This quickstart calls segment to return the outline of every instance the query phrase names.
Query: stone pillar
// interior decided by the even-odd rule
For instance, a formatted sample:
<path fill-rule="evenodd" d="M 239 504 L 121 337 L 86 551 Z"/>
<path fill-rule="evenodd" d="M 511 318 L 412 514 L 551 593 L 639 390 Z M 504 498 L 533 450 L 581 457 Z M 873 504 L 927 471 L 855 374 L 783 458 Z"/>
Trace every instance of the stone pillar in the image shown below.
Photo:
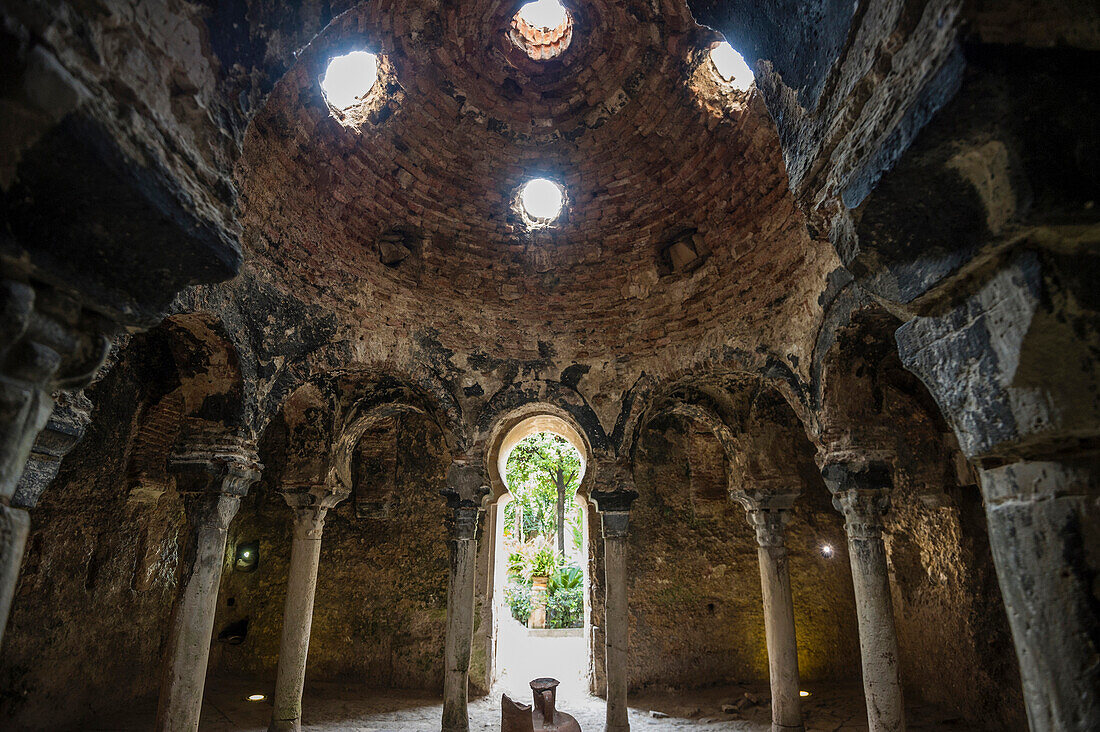
<path fill-rule="evenodd" d="M 606 596 L 604 629 L 606 652 L 606 732 L 628 732 L 630 728 L 627 703 L 629 676 L 628 662 L 629 622 L 627 561 L 630 507 L 639 494 L 632 490 L 594 491 L 592 496 L 601 515 L 604 544 L 604 567 Z"/>
<path fill-rule="evenodd" d="M 746 508 L 749 521 L 756 531 L 763 598 L 765 627 L 772 697 L 772 732 L 804 729 L 801 716 L 800 683 L 793 603 L 788 564 L 788 552 L 784 542 L 784 532 L 796 494 L 758 495 L 752 496 L 741 494 L 734 498 Z"/>
<path fill-rule="evenodd" d="M 109 349 L 109 342 L 104 334 L 110 330 L 106 321 L 88 314 L 71 298 L 50 288 L 0 278 L 0 642 L 8 618 L 30 525 L 27 500 L 16 500 L 17 488 L 40 431 L 45 427 L 55 406 L 51 394 L 60 389 L 78 389 L 88 384 L 103 362 Z M 36 478 L 27 489 L 46 485 Z"/>
<path fill-rule="evenodd" d="M 324 486 L 284 488 L 283 495 L 295 514 L 290 564 L 272 719 L 269 728 L 271 732 L 297 731 L 301 729 L 302 700 L 323 530 L 327 511 L 349 496 L 345 489 L 333 490 Z"/>
<path fill-rule="evenodd" d="M 176 480 L 176 488 L 182 498 L 187 524 L 181 534 L 180 562 L 181 570 L 177 595 L 169 624 L 156 727 L 161 732 L 194 732 L 198 727 L 219 586 L 224 565 L 228 526 L 238 510 L 240 500 L 260 475 L 260 466 L 252 442 L 228 434 L 205 433 L 186 439 L 169 458 L 169 467 Z"/>
<path fill-rule="evenodd" d="M 821 473 L 833 496 L 833 504 L 844 516 L 848 540 L 862 657 L 863 679 L 870 732 L 903 732 L 906 728 L 896 632 L 885 548 L 882 537 L 883 517 L 889 507 L 888 491 L 892 484 L 887 464 L 874 462 L 861 469 L 847 463 L 826 464 Z"/>
<path fill-rule="evenodd" d="M 1096 354 L 1100 338 L 1100 309 L 1093 273 L 1100 271 L 1100 241 L 1095 227 L 1055 227 L 1037 232 L 1024 246 L 1003 252 L 1000 260 L 982 268 L 988 273 L 967 283 L 969 293 L 952 293 L 946 304 L 904 324 L 896 333 L 902 363 L 925 383 L 954 430 L 964 455 L 979 469 L 992 553 L 1018 659 L 1031 732 L 1081 732 L 1100 729 L 1100 488 L 1100 370 Z"/>
<path fill-rule="evenodd" d="M 477 533 L 482 499 L 490 492 L 480 463 L 455 460 L 448 473 L 448 484 L 444 493 L 449 507 L 448 526 L 451 544 L 451 556 L 448 592 L 445 651 L 444 702 L 441 728 L 443 732 L 468 732 L 468 681 L 474 628 Z"/>

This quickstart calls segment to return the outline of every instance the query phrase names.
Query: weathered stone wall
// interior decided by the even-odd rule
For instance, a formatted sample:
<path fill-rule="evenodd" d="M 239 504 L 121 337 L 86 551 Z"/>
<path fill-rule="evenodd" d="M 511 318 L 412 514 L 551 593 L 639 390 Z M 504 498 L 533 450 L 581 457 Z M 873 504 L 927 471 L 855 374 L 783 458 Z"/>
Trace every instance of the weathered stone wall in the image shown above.
<path fill-rule="evenodd" d="M 692 444 L 715 439 L 708 434 L 671 428 L 648 431 L 643 441 L 635 478 L 640 495 L 631 513 L 630 581 L 632 686 L 704 686 L 725 681 L 767 681 L 768 670 L 756 537 L 742 508 L 723 497 L 701 497 L 692 489 L 700 474 L 725 473 L 725 457 L 719 452 L 707 462 L 697 462 L 702 452 Z M 806 454 L 806 484 L 787 532 L 801 672 L 808 682 L 850 680 L 860 661 L 850 574 L 841 519 Z M 829 558 L 822 556 L 820 548 L 827 543 L 837 551 Z"/>
<path fill-rule="evenodd" d="M 105 378 L 87 391 L 93 404 L 92 421 L 85 437 L 64 460 L 59 475 L 34 511 L 33 529 L 0 661 L 0 717 L 19 728 L 50 729 L 75 726 L 87 715 L 105 711 L 155 694 L 159 679 L 161 645 L 175 592 L 178 551 L 175 539 L 182 522 L 182 510 L 167 494 L 159 505 L 129 503 L 125 478 L 129 450 L 141 407 L 164 386 L 155 374 L 174 371 L 169 354 L 153 350 L 122 360 Z M 146 554 L 151 558 L 149 574 L 142 571 Z"/>
<path fill-rule="evenodd" d="M 348 680 L 373 686 L 433 690 L 441 689 L 448 560 L 444 501 L 440 496 L 447 464 L 438 429 L 421 416 L 408 416 L 399 421 L 394 492 L 368 515 L 357 515 L 354 499 L 348 499 L 328 513 L 322 545 L 307 681 Z M 241 645 L 218 644 L 211 666 L 215 673 L 251 675 L 273 680 L 277 666 L 290 547 L 291 511 L 278 493 L 279 471 L 267 472 L 231 526 L 230 554 L 237 543 L 259 540 L 261 562 L 253 573 L 229 572 L 222 579 L 215 633 L 247 618 L 248 633 Z"/>

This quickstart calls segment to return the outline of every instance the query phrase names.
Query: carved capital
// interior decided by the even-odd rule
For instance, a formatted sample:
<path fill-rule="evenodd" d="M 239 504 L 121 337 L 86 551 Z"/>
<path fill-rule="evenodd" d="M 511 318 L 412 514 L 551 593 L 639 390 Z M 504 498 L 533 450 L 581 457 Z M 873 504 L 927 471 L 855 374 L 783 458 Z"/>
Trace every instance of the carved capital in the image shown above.
<path fill-rule="evenodd" d="M 832 463 L 822 468 L 823 479 L 833 496 L 833 506 L 844 515 L 846 528 L 849 538 L 862 539 L 880 538 L 884 524 L 884 515 L 889 509 L 889 491 L 893 486 L 889 466 L 882 461 Z"/>
<path fill-rule="evenodd" d="M 755 530 L 759 546 L 766 547 L 780 547 L 784 545 L 784 529 L 790 518 L 790 511 L 797 496 L 797 492 L 759 489 L 761 490 L 733 491 L 730 495 L 732 499 L 746 509 L 749 522 Z"/>
<path fill-rule="evenodd" d="M 772 510 L 749 510 L 747 514 L 749 522 L 755 530 L 758 544 L 762 547 L 784 547 L 785 528 L 790 519 L 790 509 L 774 509 Z"/>
<path fill-rule="evenodd" d="M 860 539 L 873 539 L 880 538 L 884 525 L 884 517 L 889 509 L 890 502 L 888 494 L 882 489 L 850 489 L 835 493 L 833 497 L 833 506 L 845 516 L 845 528 L 849 538 Z"/>
<path fill-rule="evenodd" d="M 99 317 L 85 312 L 75 300 L 51 288 L 8 279 L 0 279 L 0 498 L 11 500 L 38 434 L 46 424 L 54 406 L 50 395 L 60 389 L 78 389 L 88 384 L 99 369 L 109 352 L 110 342 L 106 334 L 113 330 L 113 326 Z"/>
<path fill-rule="evenodd" d="M 490 486 L 483 466 L 480 461 L 464 458 L 455 458 L 448 470 L 446 487 L 441 493 L 447 500 L 448 506 L 454 509 L 461 507 L 474 507 L 480 509 L 484 498 L 490 494 Z"/>
<path fill-rule="evenodd" d="M 294 534 L 296 538 L 313 539 L 320 539 L 324 528 L 327 512 L 349 496 L 349 491 L 339 488 L 333 488 L 323 485 L 297 485 L 285 486 L 279 490 L 289 506 L 295 512 Z"/>
<path fill-rule="evenodd" d="M 189 433 L 178 441 L 168 461 L 169 471 L 175 475 L 177 490 L 181 493 L 218 493 L 242 498 L 254 482 L 259 479 L 263 466 L 259 463 L 254 441 L 222 430 L 207 430 Z"/>
<path fill-rule="evenodd" d="M 0 377 L 34 385 L 49 392 L 61 389 L 78 389 L 87 386 L 102 365 L 110 349 L 109 335 L 115 332 L 116 326 L 103 318 L 84 310 L 74 298 L 47 286 L 4 279 L 0 281 Z"/>
<path fill-rule="evenodd" d="M 629 527 L 629 513 L 633 503 L 638 497 L 638 493 L 630 488 L 626 490 L 604 491 L 594 491 L 591 497 L 601 515 L 603 535 L 605 539 L 618 539 L 628 537 Z"/>

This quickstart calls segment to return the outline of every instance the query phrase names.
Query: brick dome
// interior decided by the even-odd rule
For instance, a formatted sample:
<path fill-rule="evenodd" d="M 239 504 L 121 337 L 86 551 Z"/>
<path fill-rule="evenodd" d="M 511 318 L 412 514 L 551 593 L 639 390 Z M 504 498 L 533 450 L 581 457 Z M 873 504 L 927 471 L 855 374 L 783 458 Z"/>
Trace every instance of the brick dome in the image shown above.
<path fill-rule="evenodd" d="M 440 9 L 433 3 L 379 2 L 347 11 L 314 40 L 276 87 L 250 129 L 238 171 L 245 242 L 274 279 L 301 297 L 319 299 L 370 322 L 372 334 L 389 329 L 398 341 L 430 313 L 443 344 L 468 344 L 471 333 L 511 357 L 538 354 L 538 341 L 554 341 L 559 355 L 580 358 L 609 352 L 647 354 L 700 342 L 758 344 L 764 334 L 815 318 L 822 276 L 835 265 L 827 246 L 811 241 L 791 201 L 774 126 L 755 92 L 731 92 L 716 81 L 706 55 L 717 34 L 694 23 L 684 3 L 666 0 L 656 10 L 650 3 L 579 0 L 566 4 L 574 24 L 567 50 L 551 60 L 533 60 L 509 35 L 518 3 L 480 0 Z M 363 106 L 344 115 L 328 109 L 317 82 L 332 57 L 362 47 L 380 54 L 380 82 Z M 567 201 L 561 217 L 549 228 L 530 231 L 514 205 L 522 183 L 539 175 L 563 184 Z"/>

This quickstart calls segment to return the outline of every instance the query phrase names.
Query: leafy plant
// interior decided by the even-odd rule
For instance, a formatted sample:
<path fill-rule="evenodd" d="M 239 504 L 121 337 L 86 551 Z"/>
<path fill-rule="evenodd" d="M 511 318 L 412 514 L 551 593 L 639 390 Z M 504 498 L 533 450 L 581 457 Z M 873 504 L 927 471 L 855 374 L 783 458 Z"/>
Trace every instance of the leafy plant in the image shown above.
<path fill-rule="evenodd" d="M 548 593 L 547 600 L 547 628 L 578 628 L 583 626 L 583 587 L 577 587 L 570 589 L 561 589 L 555 592 Z"/>
<path fill-rule="evenodd" d="M 545 547 L 538 550 L 532 558 L 527 570 L 530 577 L 549 577 L 554 574 L 560 565 L 561 561 L 560 555 L 551 548 Z"/>
<path fill-rule="evenodd" d="M 548 591 L 552 593 L 573 591 L 583 589 L 583 572 L 581 567 L 574 565 L 568 565 L 560 568 L 550 576 L 548 584 Z"/>
<path fill-rule="evenodd" d="M 508 575 L 530 584 L 532 576 L 549 576 L 561 563 L 561 557 L 554 551 L 550 538 L 539 536 L 520 545 L 508 556 Z"/>
<path fill-rule="evenodd" d="M 505 599 L 511 610 L 512 616 L 518 621 L 526 625 L 528 622 L 531 612 L 531 589 L 529 585 L 512 582 L 506 585 L 504 589 Z"/>

